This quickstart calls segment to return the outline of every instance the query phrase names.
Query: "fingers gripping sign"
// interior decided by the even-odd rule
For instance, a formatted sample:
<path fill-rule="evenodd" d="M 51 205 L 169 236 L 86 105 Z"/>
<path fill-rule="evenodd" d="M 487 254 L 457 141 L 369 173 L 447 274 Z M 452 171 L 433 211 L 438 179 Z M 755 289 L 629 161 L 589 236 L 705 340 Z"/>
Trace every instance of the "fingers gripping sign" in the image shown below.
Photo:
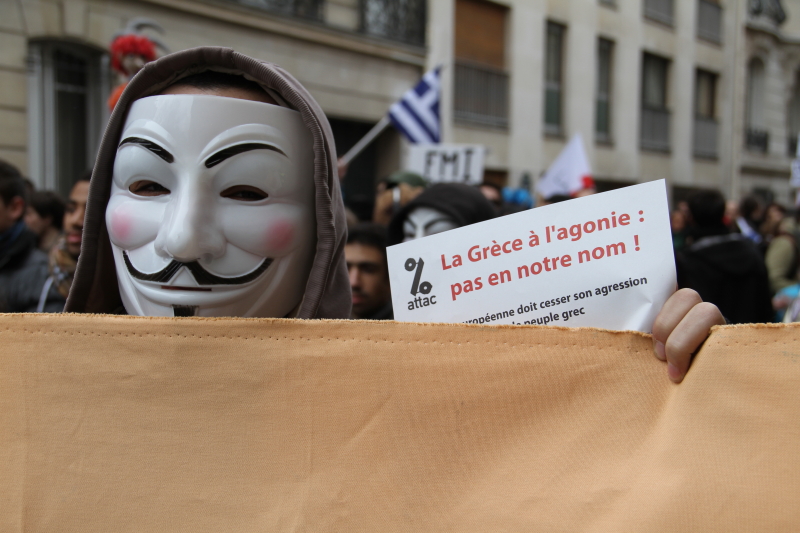
<path fill-rule="evenodd" d="M 656 356 L 661 360 L 667 362 L 668 375 L 673 382 L 680 383 L 684 378 L 690 365 L 692 357 L 709 335 L 711 326 L 724 325 L 726 321 L 717 307 L 711 303 L 703 302 L 698 293 L 690 289 L 681 289 L 673 294 L 667 301 L 657 316 L 653 326 L 653 339 Z"/>

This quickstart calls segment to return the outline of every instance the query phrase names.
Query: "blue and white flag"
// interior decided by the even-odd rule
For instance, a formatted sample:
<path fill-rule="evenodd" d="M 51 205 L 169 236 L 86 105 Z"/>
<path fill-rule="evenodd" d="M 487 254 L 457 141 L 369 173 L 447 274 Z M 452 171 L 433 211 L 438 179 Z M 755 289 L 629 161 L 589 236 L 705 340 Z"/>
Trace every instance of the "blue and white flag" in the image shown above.
<path fill-rule="evenodd" d="M 439 67 L 426 73 L 417 85 L 406 93 L 399 101 L 392 105 L 389 111 L 389 117 L 394 126 L 412 143 L 440 143 L 440 116 L 439 112 L 440 88 Z"/>

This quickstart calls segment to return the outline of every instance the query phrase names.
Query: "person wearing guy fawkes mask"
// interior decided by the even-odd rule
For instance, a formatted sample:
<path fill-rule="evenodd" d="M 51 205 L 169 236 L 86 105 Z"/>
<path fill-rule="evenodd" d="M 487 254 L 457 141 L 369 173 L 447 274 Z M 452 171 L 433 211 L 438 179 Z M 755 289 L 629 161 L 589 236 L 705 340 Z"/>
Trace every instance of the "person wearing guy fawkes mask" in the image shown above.
<path fill-rule="evenodd" d="M 335 150 L 329 125 L 319 106 L 301 85 L 279 68 L 219 47 L 181 51 L 149 64 L 130 82 L 113 112 L 94 171 L 84 231 L 84 242 L 66 311 L 163 316 L 221 316 L 345 318 L 350 316 L 350 293 L 343 253 L 346 225 L 336 171 Z"/>
<path fill-rule="evenodd" d="M 335 147 L 330 127 L 319 105 L 293 77 L 275 65 L 256 60 L 224 48 L 205 47 L 181 51 L 147 64 L 126 87 L 110 118 L 92 175 L 81 253 L 65 311 L 71 312 L 122 313 L 156 316 L 237 316 L 317 318 L 347 318 L 351 310 L 351 297 L 343 251 L 346 235 L 346 223 L 336 169 Z M 668 373 L 675 382 L 683 379 L 693 352 L 707 336 L 711 325 L 725 323 L 716 307 L 701 303 L 696 293 L 679 291 L 668 300 L 654 324 L 656 357 L 669 362 Z"/>
<path fill-rule="evenodd" d="M 410 202 L 394 215 L 388 227 L 390 245 L 396 244 L 491 219 L 496 216 L 495 208 L 477 188 L 458 183 L 439 183 L 431 186 Z"/>

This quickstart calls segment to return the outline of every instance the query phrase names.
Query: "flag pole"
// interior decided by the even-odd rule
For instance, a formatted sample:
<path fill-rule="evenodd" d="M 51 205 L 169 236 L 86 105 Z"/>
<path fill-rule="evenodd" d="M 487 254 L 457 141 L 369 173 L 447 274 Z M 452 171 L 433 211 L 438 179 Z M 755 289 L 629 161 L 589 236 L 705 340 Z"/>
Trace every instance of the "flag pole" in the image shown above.
<path fill-rule="evenodd" d="M 386 115 L 363 137 L 343 156 L 339 160 L 340 165 L 347 165 L 369 145 L 379 134 L 383 132 L 390 123 L 389 115 Z"/>

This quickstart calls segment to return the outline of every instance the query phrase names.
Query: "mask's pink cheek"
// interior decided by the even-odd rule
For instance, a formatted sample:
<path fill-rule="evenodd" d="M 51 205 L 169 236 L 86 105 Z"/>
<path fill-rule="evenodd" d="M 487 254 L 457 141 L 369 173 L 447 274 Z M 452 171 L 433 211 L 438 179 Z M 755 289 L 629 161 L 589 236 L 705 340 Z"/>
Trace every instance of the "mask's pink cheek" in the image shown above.
<path fill-rule="evenodd" d="M 120 206 L 112 213 L 110 221 L 109 232 L 112 239 L 114 241 L 121 244 L 126 242 L 130 239 L 131 230 L 133 226 L 133 222 L 130 215 L 125 211 L 127 211 L 124 207 Z"/>
<path fill-rule="evenodd" d="M 125 201 L 121 202 L 116 201 L 112 198 L 109 211 L 106 218 L 110 238 L 112 243 L 122 248 L 129 249 L 137 248 L 156 239 L 162 217 L 157 207 L 152 205 L 142 205 Z"/>
<path fill-rule="evenodd" d="M 293 242 L 295 234 L 295 224 L 287 220 L 281 220 L 279 219 L 269 224 L 264 235 L 264 243 L 270 255 L 274 254 L 279 255 L 283 252 L 286 252 L 291 246 Z"/>

